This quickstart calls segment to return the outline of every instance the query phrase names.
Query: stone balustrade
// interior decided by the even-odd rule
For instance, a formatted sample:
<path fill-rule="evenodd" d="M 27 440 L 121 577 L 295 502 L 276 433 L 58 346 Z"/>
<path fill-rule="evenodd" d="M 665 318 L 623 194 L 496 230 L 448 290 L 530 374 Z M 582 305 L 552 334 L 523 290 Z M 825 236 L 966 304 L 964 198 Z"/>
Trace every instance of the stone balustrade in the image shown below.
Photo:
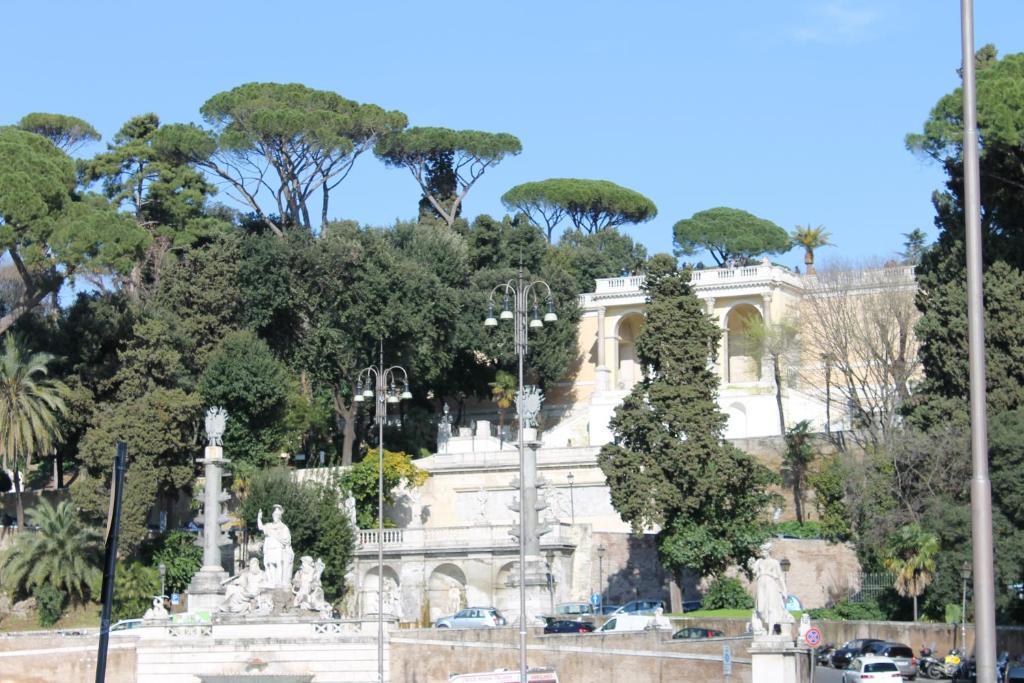
<path fill-rule="evenodd" d="M 428 527 L 383 529 L 383 545 L 388 551 L 419 552 L 434 550 L 450 550 L 454 548 L 510 548 L 517 547 L 517 541 L 509 534 L 512 524 L 488 526 Z M 566 524 L 554 524 L 550 532 L 541 537 L 541 546 L 575 545 L 576 541 L 570 526 Z M 375 552 L 378 546 L 379 531 L 375 529 L 360 529 L 357 534 L 357 552 Z"/>

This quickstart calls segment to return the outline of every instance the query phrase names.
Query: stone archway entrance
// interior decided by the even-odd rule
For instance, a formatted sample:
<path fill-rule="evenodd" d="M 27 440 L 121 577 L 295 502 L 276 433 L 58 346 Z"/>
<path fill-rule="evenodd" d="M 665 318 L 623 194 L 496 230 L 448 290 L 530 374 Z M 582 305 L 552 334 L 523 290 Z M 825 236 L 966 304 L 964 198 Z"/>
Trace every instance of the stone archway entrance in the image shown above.
<path fill-rule="evenodd" d="M 429 605 L 429 615 L 431 623 L 440 618 L 454 614 L 460 609 L 468 606 L 466 592 L 467 579 L 461 568 L 451 563 L 446 563 L 438 566 L 432 571 L 428 581 L 427 594 Z"/>

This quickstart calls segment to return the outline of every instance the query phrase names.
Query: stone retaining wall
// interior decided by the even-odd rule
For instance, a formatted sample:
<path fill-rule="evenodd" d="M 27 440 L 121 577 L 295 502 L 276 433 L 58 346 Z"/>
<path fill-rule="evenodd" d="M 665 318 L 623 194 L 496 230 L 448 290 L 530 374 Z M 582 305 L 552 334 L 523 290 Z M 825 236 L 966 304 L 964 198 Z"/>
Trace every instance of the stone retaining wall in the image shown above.
<path fill-rule="evenodd" d="M 586 681 L 590 683 L 698 683 L 724 681 L 731 683 L 750 683 L 749 638 L 729 638 L 698 641 L 672 641 L 668 632 L 640 632 L 630 633 L 541 635 L 539 629 L 532 629 L 528 641 L 529 665 L 553 667 L 563 682 Z M 433 683 L 446 680 L 450 674 L 518 668 L 518 630 L 511 628 L 496 629 L 454 630 L 421 629 L 394 633 L 391 639 L 390 658 L 391 680 L 406 683 Z M 723 675 L 722 655 L 725 644 L 730 647 L 733 659 L 732 675 L 727 680 Z"/>

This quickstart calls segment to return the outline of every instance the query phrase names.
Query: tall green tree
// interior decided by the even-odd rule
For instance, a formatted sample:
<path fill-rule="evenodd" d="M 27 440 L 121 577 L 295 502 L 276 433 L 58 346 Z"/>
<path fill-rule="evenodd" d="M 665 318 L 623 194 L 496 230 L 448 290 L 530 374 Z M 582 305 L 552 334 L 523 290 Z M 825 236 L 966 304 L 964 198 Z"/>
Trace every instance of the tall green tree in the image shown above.
<path fill-rule="evenodd" d="M 54 450 L 61 437 L 59 420 L 67 409 L 65 400 L 70 390 L 63 382 L 48 377 L 48 366 L 53 357 L 45 353 L 29 353 L 12 334 L 8 334 L 4 342 L 3 354 L 0 358 L 0 457 L 5 468 L 14 468 L 14 484 L 17 500 L 17 519 L 19 528 L 24 528 L 24 512 L 21 499 L 22 475 L 30 466 L 33 455 L 46 455 Z"/>
<path fill-rule="evenodd" d="M 36 587 L 51 585 L 64 592 L 76 603 L 85 603 L 99 587 L 102 550 L 100 535 L 97 530 L 82 523 L 70 500 L 61 501 L 55 508 L 48 499 L 40 498 L 39 503 L 28 512 L 28 517 L 38 528 L 37 532 L 20 534 L 16 542 L 0 561 L 0 574 L 4 588 L 15 595 L 30 595 Z"/>
<path fill-rule="evenodd" d="M 211 355 L 206 369 L 201 378 L 199 388 L 204 405 L 225 407 L 229 415 L 224 436 L 225 456 L 243 466 L 262 468 L 274 462 L 279 452 L 290 445 L 285 419 L 291 380 L 285 366 L 274 357 L 266 343 L 249 330 L 230 333 Z"/>
<path fill-rule="evenodd" d="M 0 333 L 5 332 L 23 315 L 39 306 L 44 299 L 60 291 L 63 284 L 78 275 L 90 272 L 127 272 L 146 248 L 149 237 L 130 218 L 120 215 L 101 196 L 76 194 L 76 175 L 74 162 L 46 138 L 12 127 L 0 128 L 0 247 L 15 266 L 21 285 L 17 299 L 10 304 L 0 319 Z"/>
<path fill-rule="evenodd" d="M 889 542 L 884 563 L 886 569 L 896 575 L 894 586 L 901 597 L 912 597 L 914 621 L 918 620 L 918 598 L 933 580 L 936 567 L 936 556 L 939 551 L 939 539 L 933 534 L 923 529 L 917 524 L 909 524 L 899 529 Z"/>
<path fill-rule="evenodd" d="M 598 462 L 608 481 L 613 506 L 636 533 L 658 526 L 658 546 L 663 563 L 674 571 L 689 569 L 704 575 L 719 574 L 732 564 L 745 564 L 768 534 L 765 513 L 773 497 L 766 488 L 777 479 L 751 456 L 722 439 L 726 418 L 717 405 L 718 378 L 711 369 L 720 332 L 690 285 L 688 271 L 649 278 L 645 325 L 636 345 L 639 361 L 649 371 L 616 411 L 611 424 L 617 441 L 602 448 Z"/>
<path fill-rule="evenodd" d="M 564 232 L 552 254 L 574 278 L 577 290 L 581 293 L 593 291 L 596 279 L 622 276 L 623 273 L 639 273 L 644 271 L 647 258 L 646 248 L 612 227 L 589 234 L 576 230 Z"/>
<path fill-rule="evenodd" d="M 658 214 L 654 202 L 638 192 L 605 180 L 596 180 L 565 178 L 554 178 L 548 180 L 525 183 L 513 187 L 502 196 L 502 201 L 509 210 L 523 213 L 546 233 L 549 242 L 553 242 L 554 233 L 564 218 L 568 218 L 575 230 L 592 234 L 608 228 L 649 221 Z"/>
<path fill-rule="evenodd" d="M 25 115 L 17 124 L 17 127 L 28 132 L 34 133 L 48 139 L 58 148 L 67 154 L 72 154 L 89 142 L 95 142 L 100 140 L 101 136 L 92 125 L 80 118 L 68 115 L 36 112 Z"/>
<path fill-rule="evenodd" d="M 383 136 L 374 148 L 375 154 L 389 166 L 406 168 L 420 186 L 423 194 L 421 210 L 428 204 L 435 214 L 450 227 L 460 215 L 462 203 L 470 190 L 489 168 L 501 162 L 506 156 L 519 154 L 522 148 L 520 140 L 509 133 L 493 133 L 471 130 L 456 130 L 434 127 L 414 127 Z"/>
<path fill-rule="evenodd" d="M 206 201 L 217 189 L 199 172 L 178 156 L 163 153 L 154 143 L 161 125 L 158 115 L 150 113 L 133 117 L 122 126 L 104 152 L 82 164 L 82 178 L 87 183 L 101 182 L 103 193 L 114 205 L 123 208 L 149 236 L 148 246 L 142 258 L 133 265 L 124 282 L 129 295 L 141 297 L 159 283 L 165 260 L 171 250 L 185 248 L 213 231 L 226 229 L 222 223 L 206 215 L 204 211 Z"/>
<path fill-rule="evenodd" d="M 743 262 L 756 256 L 782 253 L 789 250 L 792 244 L 789 236 L 783 228 L 768 220 L 760 218 L 742 210 L 724 207 L 718 207 L 695 213 L 692 217 L 678 221 L 673 228 L 677 256 L 691 256 L 701 252 L 708 252 L 719 266 L 724 266 L 734 259 Z"/>
<path fill-rule="evenodd" d="M 786 449 L 783 455 L 783 464 L 789 470 L 792 486 L 795 509 L 798 522 L 802 524 L 805 516 L 804 505 L 804 493 L 806 489 L 809 468 L 815 457 L 813 438 L 808 420 L 801 420 L 788 430 L 783 433 Z"/>
<path fill-rule="evenodd" d="M 199 109 L 210 130 L 206 131 L 186 126 L 170 127 L 158 142 L 162 149 L 178 153 L 224 181 L 230 195 L 253 211 L 257 219 L 279 237 L 290 225 L 312 230 L 328 223 L 330 194 L 349 174 L 358 158 L 373 147 L 380 136 L 406 128 L 407 118 L 403 113 L 349 100 L 336 93 L 309 88 L 301 84 L 247 83 L 213 96 Z M 319 194 L 319 211 L 311 204 Z M 319 224 L 313 223 L 319 212 Z"/>

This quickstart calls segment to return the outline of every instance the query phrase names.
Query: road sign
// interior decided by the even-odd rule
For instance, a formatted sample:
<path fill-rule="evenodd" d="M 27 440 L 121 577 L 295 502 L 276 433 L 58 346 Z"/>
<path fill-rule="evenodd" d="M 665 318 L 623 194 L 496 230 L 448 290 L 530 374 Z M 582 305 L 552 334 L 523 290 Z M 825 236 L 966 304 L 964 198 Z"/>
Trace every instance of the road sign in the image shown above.
<path fill-rule="evenodd" d="M 804 639 L 807 644 L 812 647 L 818 647 L 822 641 L 822 635 L 819 629 L 815 627 L 811 627 L 805 632 Z"/>
<path fill-rule="evenodd" d="M 180 604 L 180 595 L 177 593 L 172 593 L 170 597 L 171 604 L 176 606 Z"/>
<path fill-rule="evenodd" d="M 601 599 L 600 593 L 594 593 L 590 598 L 590 604 L 594 606 L 599 606 Z"/>
<path fill-rule="evenodd" d="M 722 664 L 723 662 L 723 676 L 731 676 L 732 672 L 732 663 L 733 663 L 731 651 L 729 645 L 723 645 Z"/>

